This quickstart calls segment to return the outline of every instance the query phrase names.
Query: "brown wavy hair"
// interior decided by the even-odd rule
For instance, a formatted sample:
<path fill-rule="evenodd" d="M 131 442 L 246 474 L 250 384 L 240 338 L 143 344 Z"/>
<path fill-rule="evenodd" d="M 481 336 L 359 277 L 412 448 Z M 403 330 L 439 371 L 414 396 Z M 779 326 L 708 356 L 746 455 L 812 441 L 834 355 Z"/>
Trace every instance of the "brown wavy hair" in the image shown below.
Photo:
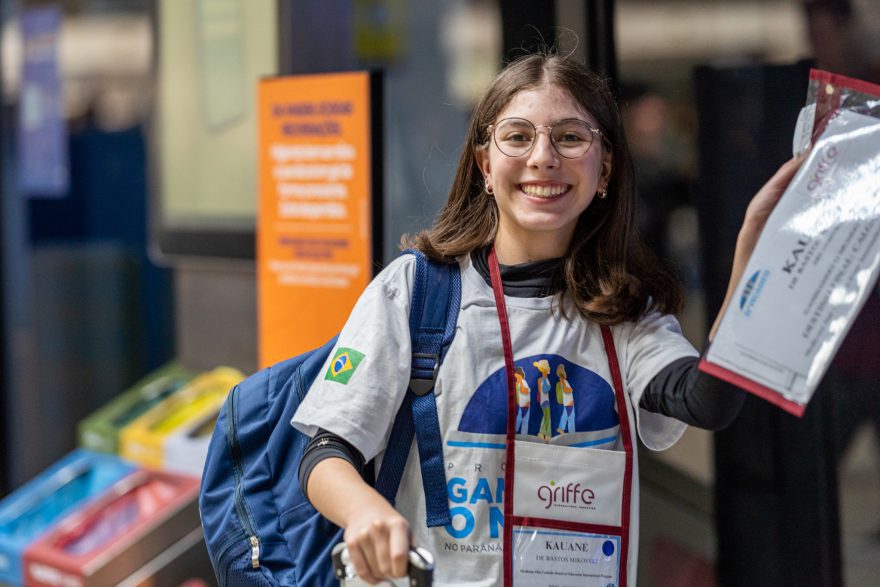
<path fill-rule="evenodd" d="M 510 63 L 496 78 L 478 104 L 468 124 L 466 140 L 451 190 L 432 227 L 413 236 L 405 235 L 402 245 L 417 248 L 436 261 L 448 262 L 493 243 L 498 226 L 498 211 L 494 200 L 484 193 L 483 178 L 475 152 L 488 147 L 488 128 L 518 92 L 547 84 L 566 89 L 579 105 L 594 118 L 605 138 L 603 148 L 611 150 L 612 164 L 605 199 L 595 198 L 580 216 L 563 262 L 561 294 L 569 297 L 583 318 L 602 324 L 616 324 L 637 319 L 651 309 L 666 313 L 679 313 L 683 302 L 682 289 L 677 279 L 642 242 L 637 233 L 635 215 L 636 196 L 634 170 L 617 104 L 605 80 L 573 59 L 553 54 L 542 53 L 523 56 Z"/>

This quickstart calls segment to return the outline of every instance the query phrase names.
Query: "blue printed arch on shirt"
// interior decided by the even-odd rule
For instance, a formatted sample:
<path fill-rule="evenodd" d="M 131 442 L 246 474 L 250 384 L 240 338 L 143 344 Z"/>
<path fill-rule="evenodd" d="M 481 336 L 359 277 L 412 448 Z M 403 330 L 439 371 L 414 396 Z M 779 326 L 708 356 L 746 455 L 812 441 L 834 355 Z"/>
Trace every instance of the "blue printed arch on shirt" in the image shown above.
<path fill-rule="evenodd" d="M 584 367 L 577 365 L 558 355 L 536 355 L 514 361 L 514 369 L 522 368 L 526 382 L 530 389 L 530 409 L 528 415 L 527 435 L 539 435 L 544 414 L 540 404 L 538 380 L 543 376 L 536 363 L 548 370 L 550 420 L 552 436 L 557 436 L 557 424 L 561 421 L 563 406 L 557 400 L 556 386 L 559 381 L 558 366 L 563 364 L 566 378 L 571 387 L 574 403 L 575 430 L 579 432 L 600 431 L 617 426 L 619 422 L 612 387 L 598 374 Z M 493 434 L 505 434 L 507 422 L 506 381 L 503 367 L 489 376 L 478 387 L 467 404 L 458 427 L 459 432 Z"/>

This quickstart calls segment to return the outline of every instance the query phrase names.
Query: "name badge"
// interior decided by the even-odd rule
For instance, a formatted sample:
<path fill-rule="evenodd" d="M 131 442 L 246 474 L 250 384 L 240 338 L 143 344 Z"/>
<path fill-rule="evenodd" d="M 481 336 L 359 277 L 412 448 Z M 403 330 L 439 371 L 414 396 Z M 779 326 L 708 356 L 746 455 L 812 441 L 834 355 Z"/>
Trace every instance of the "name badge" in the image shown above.
<path fill-rule="evenodd" d="M 514 586 L 519 587 L 546 587 L 550 585 L 562 587 L 615 587 L 618 583 L 620 563 L 620 537 L 597 534 L 546 529 L 530 527 L 518 527 L 513 530 L 514 544 Z"/>

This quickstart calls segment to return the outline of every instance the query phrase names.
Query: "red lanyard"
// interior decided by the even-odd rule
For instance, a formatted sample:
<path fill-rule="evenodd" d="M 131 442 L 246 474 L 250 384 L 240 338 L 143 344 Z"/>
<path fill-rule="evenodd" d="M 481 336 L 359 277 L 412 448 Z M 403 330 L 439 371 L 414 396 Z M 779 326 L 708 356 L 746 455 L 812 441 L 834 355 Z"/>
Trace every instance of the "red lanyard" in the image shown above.
<path fill-rule="evenodd" d="M 503 563 L 504 569 L 504 587 L 512 587 L 514 514 L 513 509 L 515 487 L 514 483 L 515 461 L 515 417 L 517 406 L 514 371 L 514 362 L 508 317 L 497 258 L 493 245 L 488 254 L 488 261 L 493 292 L 501 331 L 507 386 L 507 420 L 504 483 L 505 490 L 504 505 Z M 619 365 L 610 328 L 602 325 L 601 330 L 611 373 L 620 425 L 620 432 L 626 456 L 622 501 L 621 526 L 616 528 L 596 527 L 595 530 L 621 535 L 621 563 L 619 587 L 627 587 L 628 545 L 632 489 L 633 457 L 632 439 Z M 567 525 L 555 523 L 559 528 Z"/>

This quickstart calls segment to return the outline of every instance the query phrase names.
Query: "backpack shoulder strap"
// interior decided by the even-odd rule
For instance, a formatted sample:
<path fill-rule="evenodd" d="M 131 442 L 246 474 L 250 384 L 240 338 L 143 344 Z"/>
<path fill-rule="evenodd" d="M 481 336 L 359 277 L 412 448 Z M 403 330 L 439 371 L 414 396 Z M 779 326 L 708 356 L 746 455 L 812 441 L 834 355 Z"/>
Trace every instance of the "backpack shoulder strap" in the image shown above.
<path fill-rule="evenodd" d="M 409 390 L 395 420 L 375 488 L 392 503 L 394 503 L 414 435 L 417 441 L 426 505 L 426 520 L 428 527 L 442 526 L 451 523 L 447 496 L 442 444 L 435 395 L 433 391 L 436 373 L 454 336 L 461 299 L 461 283 L 458 263 L 440 264 L 429 260 L 419 251 L 406 251 L 416 256 L 416 267 L 410 314 L 410 331 L 412 342 L 411 378 Z"/>

